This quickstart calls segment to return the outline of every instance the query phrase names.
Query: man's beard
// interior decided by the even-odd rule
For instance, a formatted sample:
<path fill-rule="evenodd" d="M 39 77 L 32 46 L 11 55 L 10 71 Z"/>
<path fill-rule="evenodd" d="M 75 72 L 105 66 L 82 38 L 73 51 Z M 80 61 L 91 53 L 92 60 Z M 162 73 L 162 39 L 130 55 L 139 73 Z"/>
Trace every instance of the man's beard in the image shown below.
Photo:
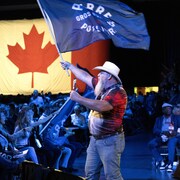
<path fill-rule="evenodd" d="M 99 80 L 95 88 L 94 92 L 97 98 L 98 94 L 99 96 L 102 91 L 103 91 L 105 84 L 102 80 Z"/>

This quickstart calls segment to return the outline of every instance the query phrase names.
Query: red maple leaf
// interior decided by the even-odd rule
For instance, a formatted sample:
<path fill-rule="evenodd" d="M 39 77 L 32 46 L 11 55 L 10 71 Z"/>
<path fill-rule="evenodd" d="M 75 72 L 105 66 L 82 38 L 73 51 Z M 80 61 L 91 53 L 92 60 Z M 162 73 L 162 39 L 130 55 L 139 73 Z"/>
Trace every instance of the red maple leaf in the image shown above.
<path fill-rule="evenodd" d="M 8 57 L 19 69 L 18 75 L 19 74 L 30 72 L 32 72 L 32 89 L 34 86 L 34 72 L 37 72 L 44 73 L 48 74 L 47 70 L 48 66 L 52 64 L 57 58 L 59 56 L 56 47 L 49 42 L 46 45 L 43 49 L 41 48 L 43 40 L 44 34 L 44 32 L 40 34 L 38 34 L 38 32 L 35 26 L 34 24 L 29 34 L 28 35 L 24 33 L 23 34 L 25 46 L 24 50 L 17 42 L 15 46 L 12 46 L 8 45 L 9 53 Z"/>

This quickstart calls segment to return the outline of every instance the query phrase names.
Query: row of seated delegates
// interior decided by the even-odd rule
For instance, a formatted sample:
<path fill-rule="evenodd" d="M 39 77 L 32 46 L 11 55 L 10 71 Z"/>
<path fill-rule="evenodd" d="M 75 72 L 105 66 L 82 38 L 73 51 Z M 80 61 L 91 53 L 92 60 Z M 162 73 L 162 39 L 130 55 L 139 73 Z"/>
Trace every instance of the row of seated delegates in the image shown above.
<path fill-rule="evenodd" d="M 1 112 L 0 134 L 7 138 L 7 141 L 9 141 L 8 146 L 9 147 L 8 149 L 14 157 L 14 155 L 20 154 L 24 155 L 23 158 L 27 160 L 29 160 L 35 163 L 38 163 L 38 158 L 35 150 L 33 146 L 30 146 L 29 142 L 29 138 L 32 132 L 32 129 L 40 124 L 44 123 L 50 119 L 52 118 L 53 114 L 51 114 L 47 117 L 45 117 L 41 116 L 36 123 L 33 120 L 33 112 L 31 108 L 31 107 L 26 104 L 24 104 L 19 110 L 18 114 L 17 115 L 17 119 L 15 125 L 14 133 L 12 134 L 9 133 L 6 127 L 6 121 L 8 121 L 6 117 L 7 113 L 8 114 L 4 107 L 0 112 Z M 5 167 L 7 166 L 2 166 Z"/>
<path fill-rule="evenodd" d="M 1 155 L 0 166 L 2 171 L 1 176 L 3 172 L 6 175 L 7 170 L 11 169 L 11 171 L 16 171 L 18 167 L 18 165 L 24 161 L 25 160 L 29 160 L 35 162 L 33 163 L 38 163 L 37 157 L 33 147 L 29 147 L 17 149 L 17 144 L 16 144 L 21 137 L 23 138 L 28 134 L 29 130 L 27 128 L 27 132 L 25 129 L 17 131 L 15 130 L 16 131 L 12 134 L 9 133 L 6 127 L 5 121 L 6 122 L 7 120 L 6 115 L 8 114 L 6 110 L 5 109 L 1 109 L 0 112 L 0 127 L 1 141 L 3 136 L 9 146 L 6 145 L 5 150 L 4 147 L 5 146 L 2 146 L 4 150 L 5 151 L 1 152 L 2 157 Z M 26 118 L 25 116 L 22 116 L 22 112 L 21 110 L 18 114 L 17 123 L 15 126 L 15 127 L 19 126 L 18 120 L 19 121 Z"/>
<path fill-rule="evenodd" d="M 42 148 L 37 145 L 39 145 L 36 140 L 38 140 L 35 138 L 40 138 L 40 136 L 36 133 L 40 131 L 39 126 L 43 126 L 43 124 L 52 118 L 56 112 L 55 112 L 53 107 L 46 105 L 44 105 L 43 109 L 44 111 L 38 119 L 36 118 L 33 120 L 31 120 L 31 122 L 30 127 L 33 127 L 33 130 L 31 131 L 31 135 L 29 138 L 31 137 L 30 141 L 31 147 L 32 145 L 35 149 L 37 154 L 38 160 L 38 162 L 40 158 L 39 156 L 37 147 L 40 148 Z M 71 153 L 69 149 L 67 148 L 60 148 L 57 146 L 55 150 L 53 147 L 54 146 L 48 146 L 46 142 L 44 141 L 45 142 L 40 141 L 43 143 L 43 148 L 47 150 L 48 150 L 48 154 L 46 155 L 46 159 L 48 155 L 49 161 L 49 162 L 44 164 L 44 161 L 40 162 L 42 165 L 51 167 L 56 168 L 58 168 L 59 167 L 57 162 L 56 159 L 58 158 L 60 163 L 61 161 L 62 163 L 62 167 L 65 168 L 66 168 L 69 157 L 69 156 Z M 33 114 L 32 109 L 30 108 L 31 114 L 31 119 L 32 119 L 33 119 Z M 64 157 L 62 158 L 60 160 L 60 157 Z M 52 160 L 53 158 L 54 160 Z M 47 151 L 46 152 L 47 154 Z"/>
<path fill-rule="evenodd" d="M 56 97 L 52 97 L 52 96 L 51 92 L 49 92 L 45 94 L 44 93 L 42 90 L 40 94 L 39 91 L 35 89 L 30 97 L 29 102 L 27 103 L 31 104 L 35 104 L 39 112 L 37 112 L 42 114 L 43 110 L 44 112 L 43 106 L 47 104 L 52 103 L 52 106 L 61 106 L 66 99 L 66 95 L 64 94 L 59 94 L 54 96 Z"/>
<path fill-rule="evenodd" d="M 40 94 L 38 91 L 39 90 L 34 90 L 31 96 L 30 95 L 29 105 L 33 108 L 34 114 L 34 119 L 38 119 L 44 111 L 45 106 L 50 105 L 54 108 L 54 111 L 58 110 L 63 104 L 65 102 L 66 98 L 66 96 L 61 94 L 55 95 L 53 98 L 52 95 L 50 92 L 46 94 L 43 93 L 43 90 Z"/>
<path fill-rule="evenodd" d="M 43 92 L 43 90 L 40 94 L 39 91 L 35 89 L 30 97 L 28 104 L 33 108 L 34 114 L 34 118 L 39 118 L 40 116 L 44 111 L 44 107 L 45 105 L 50 103 L 51 99 L 51 93 L 47 93 L 47 94 L 46 96 Z"/>
<path fill-rule="evenodd" d="M 151 152 L 155 162 L 155 166 L 159 167 L 160 170 L 164 170 L 165 168 L 168 172 L 172 172 L 173 170 L 173 163 L 175 159 L 175 153 L 176 147 L 180 142 L 180 136 L 178 136 L 180 133 L 180 116 L 178 115 L 173 114 L 173 110 L 174 112 L 176 107 L 173 108 L 173 105 L 172 105 L 168 103 L 163 103 L 162 106 L 162 115 L 156 118 L 156 119 L 153 130 L 154 137 L 153 138 L 148 144 L 148 146 Z M 167 163 L 161 155 L 160 153 L 160 149 L 159 148 L 163 145 L 167 145 L 168 149 L 168 158 Z"/>
<path fill-rule="evenodd" d="M 132 94 L 128 94 L 128 104 L 130 104 L 130 107 L 133 112 L 133 116 L 135 116 L 135 120 L 136 119 L 141 122 L 142 125 L 145 130 L 146 131 L 151 132 L 151 131 L 153 128 L 155 121 L 156 116 L 161 114 L 161 106 L 164 101 L 165 103 L 165 101 L 158 92 L 150 91 L 152 92 L 147 92 L 144 96 L 143 94 L 139 92 L 138 94 L 134 93 Z"/>

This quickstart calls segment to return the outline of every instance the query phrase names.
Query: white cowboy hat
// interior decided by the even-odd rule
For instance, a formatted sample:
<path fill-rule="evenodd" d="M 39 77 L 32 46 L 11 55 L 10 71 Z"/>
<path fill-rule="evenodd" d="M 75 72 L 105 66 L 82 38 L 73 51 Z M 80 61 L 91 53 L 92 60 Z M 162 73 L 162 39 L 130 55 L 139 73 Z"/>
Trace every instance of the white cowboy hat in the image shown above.
<path fill-rule="evenodd" d="M 172 105 L 168 103 L 163 103 L 162 108 L 168 107 L 172 107 Z"/>
<path fill-rule="evenodd" d="M 120 83 L 122 83 L 118 75 L 120 71 L 120 68 L 113 63 L 108 61 L 107 61 L 102 65 L 104 66 L 98 66 L 92 69 L 96 70 L 100 70 L 105 71 L 109 73 L 115 77 Z"/>

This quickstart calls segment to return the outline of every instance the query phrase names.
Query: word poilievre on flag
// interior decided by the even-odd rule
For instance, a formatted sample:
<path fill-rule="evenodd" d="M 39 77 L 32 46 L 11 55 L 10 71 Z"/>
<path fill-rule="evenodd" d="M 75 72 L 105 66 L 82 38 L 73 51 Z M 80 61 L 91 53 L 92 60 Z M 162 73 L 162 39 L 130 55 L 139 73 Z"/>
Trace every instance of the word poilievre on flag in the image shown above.
<path fill-rule="evenodd" d="M 150 43 L 150 39 L 146 25 L 145 19 L 143 13 L 139 13 L 134 10 L 127 5 L 117 0 L 55 0 L 37 0 L 40 8 L 45 19 L 49 27 L 58 49 L 61 52 L 65 52 L 80 49 L 96 41 L 101 40 L 111 39 L 115 46 L 123 48 L 139 49 L 143 49 L 148 50 Z"/>

